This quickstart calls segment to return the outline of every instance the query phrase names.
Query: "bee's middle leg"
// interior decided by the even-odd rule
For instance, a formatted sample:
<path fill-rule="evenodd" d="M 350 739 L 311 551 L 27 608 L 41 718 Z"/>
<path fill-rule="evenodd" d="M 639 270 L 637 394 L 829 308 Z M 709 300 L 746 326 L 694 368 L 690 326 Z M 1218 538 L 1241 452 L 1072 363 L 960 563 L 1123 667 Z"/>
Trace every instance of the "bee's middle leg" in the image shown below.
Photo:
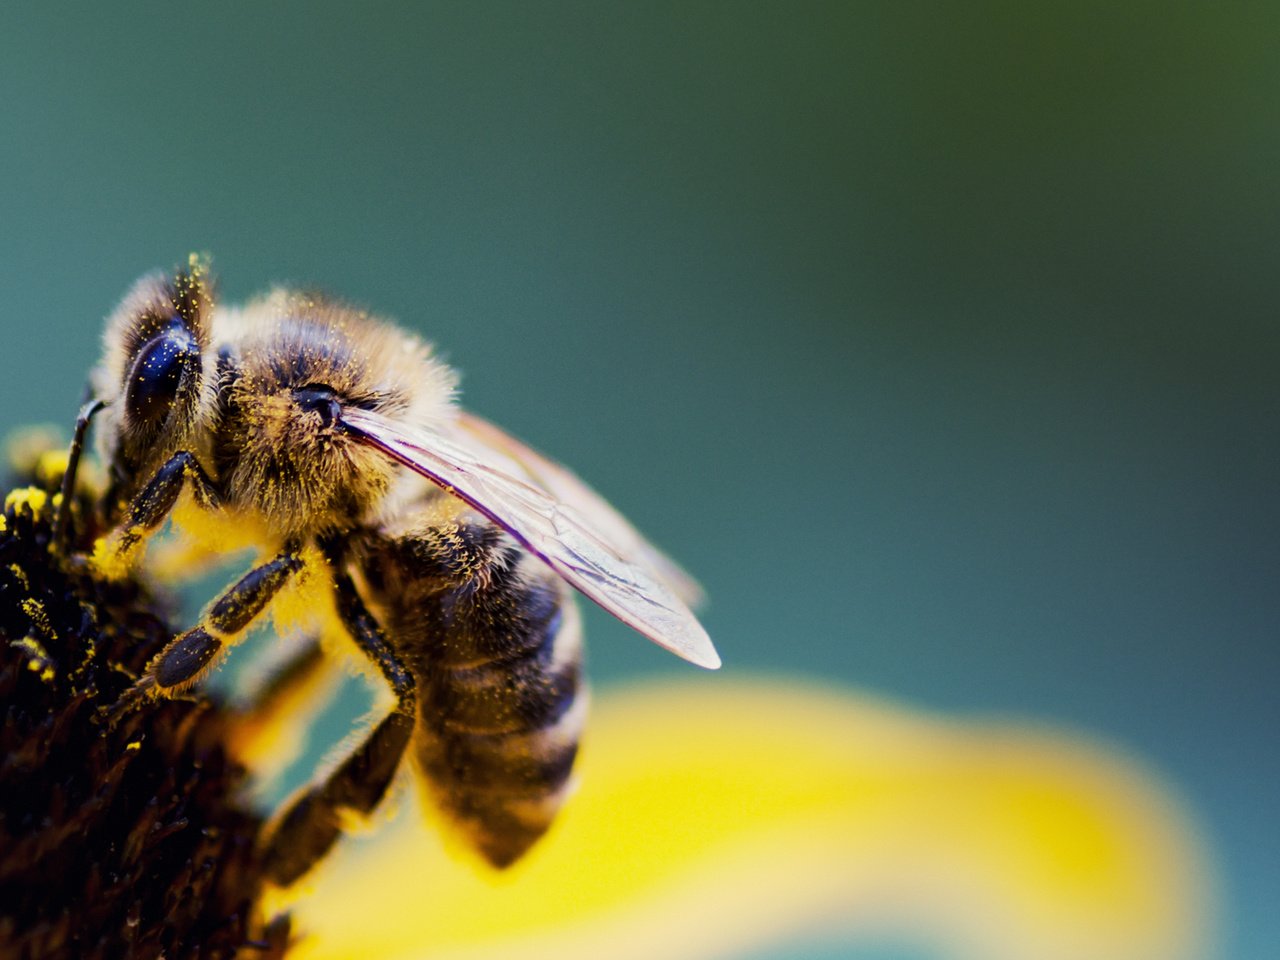
<path fill-rule="evenodd" d="M 288 550 L 245 574 L 214 601 L 197 625 L 177 637 L 150 661 L 142 677 L 124 696 L 114 710 L 117 716 L 143 697 L 149 695 L 176 696 L 188 689 L 214 661 L 224 648 L 233 645 L 242 638 L 253 621 L 277 594 L 305 565 L 296 550 Z"/>
<path fill-rule="evenodd" d="M 417 691 L 414 679 L 359 596 L 349 576 L 335 563 L 335 596 L 340 616 L 357 645 L 378 667 L 396 695 L 396 705 L 341 764 L 322 781 L 305 788 L 293 797 L 276 819 L 268 839 L 265 853 L 267 874 L 277 883 L 285 886 L 301 877 L 331 848 L 341 831 L 344 812 L 368 815 L 374 810 L 390 786 L 414 729 Z"/>

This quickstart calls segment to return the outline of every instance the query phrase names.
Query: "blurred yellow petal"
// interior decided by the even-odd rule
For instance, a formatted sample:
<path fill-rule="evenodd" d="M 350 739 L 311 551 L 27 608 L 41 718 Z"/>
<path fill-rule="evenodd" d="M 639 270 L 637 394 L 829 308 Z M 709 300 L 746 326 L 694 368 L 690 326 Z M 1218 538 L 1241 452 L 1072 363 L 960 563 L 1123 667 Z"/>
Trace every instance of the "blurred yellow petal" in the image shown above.
<path fill-rule="evenodd" d="M 1190 823 L 1167 793 L 1131 760 L 1069 736 L 1002 723 L 961 724 L 814 685 L 716 681 L 603 692 L 598 698 L 579 770 L 582 787 L 549 837 L 509 874 L 498 876 L 452 858 L 409 800 L 395 824 L 345 846 L 302 891 L 290 891 L 303 960 L 376 957 L 430 960 L 723 957 L 789 937 L 896 937 L 947 957 L 1030 960 L 1189 960 L 1206 955 L 1212 896 L 1203 854 Z"/>

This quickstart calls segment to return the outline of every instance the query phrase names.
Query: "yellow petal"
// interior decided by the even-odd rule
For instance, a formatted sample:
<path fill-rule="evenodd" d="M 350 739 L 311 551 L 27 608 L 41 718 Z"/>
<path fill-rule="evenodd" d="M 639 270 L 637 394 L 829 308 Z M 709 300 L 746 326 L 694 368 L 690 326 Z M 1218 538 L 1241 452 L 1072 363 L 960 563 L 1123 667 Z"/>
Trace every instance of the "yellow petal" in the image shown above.
<path fill-rule="evenodd" d="M 348 842 L 302 891 L 289 891 L 297 929 L 308 936 L 295 955 L 306 959 L 384 957 L 430 960 L 723 957 L 787 937 L 891 938 L 927 947 L 941 957 L 1046 960 L 1188 960 L 1205 955 L 1212 891 L 1195 832 L 1168 794 L 1131 760 L 1071 737 L 1006 723 L 960 724 L 822 687 L 762 682 L 659 684 L 598 695 L 579 770 L 581 788 L 550 835 L 515 870 L 499 876 L 451 858 L 408 797 L 397 821 L 370 837 Z"/>

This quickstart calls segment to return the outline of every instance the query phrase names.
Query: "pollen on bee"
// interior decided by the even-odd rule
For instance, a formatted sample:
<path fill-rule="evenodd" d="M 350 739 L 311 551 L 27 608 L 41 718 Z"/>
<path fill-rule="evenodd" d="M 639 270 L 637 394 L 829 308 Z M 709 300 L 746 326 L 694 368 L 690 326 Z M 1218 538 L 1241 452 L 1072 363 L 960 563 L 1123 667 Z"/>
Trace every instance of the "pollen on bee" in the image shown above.
<path fill-rule="evenodd" d="M 143 530 L 139 527 L 131 527 L 124 530 L 122 535 L 113 535 L 99 538 L 95 541 L 90 561 L 92 568 L 104 579 L 115 582 L 125 579 L 133 571 L 145 541 L 142 536 Z"/>
<path fill-rule="evenodd" d="M 273 623 L 278 633 L 284 635 L 296 632 L 316 632 L 329 623 L 337 621 L 330 588 L 332 573 L 328 560 L 316 546 L 308 545 L 298 552 L 303 564 L 301 571 L 275 596 L 270 609 Z"/>
<path fill-rule="evenodd" d="M 261 548 L 274 540 L 256 517 L 246 514 L 228 515 L 227 510 L 211 511 L 201 506 L 192 494 L 184 490 L 171 514 L 172 524 L 193 551 L 214 554 L 229 554 L 250 548 Z"/>

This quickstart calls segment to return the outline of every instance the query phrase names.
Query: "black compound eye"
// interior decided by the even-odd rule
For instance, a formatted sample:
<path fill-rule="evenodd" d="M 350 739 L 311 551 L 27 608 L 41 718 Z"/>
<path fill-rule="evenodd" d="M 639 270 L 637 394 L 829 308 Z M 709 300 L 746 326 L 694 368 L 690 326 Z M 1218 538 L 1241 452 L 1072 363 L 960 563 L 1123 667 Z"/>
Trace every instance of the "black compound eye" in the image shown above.
<path fill-rule="evenodd" d="M 135 426 L 156 427 L 163 423 L 176 399 L 184 378 L 197 370 L 200 358 L 199 347 L 192 333 L 177 325 L 167 329 L 147 343 L 139 353 L 129 372 L 125 401 L 128 418 Z"/>
<path fill-rule="evenodd" d="M 320 415 L 325 426 L 331 426 L 341 417 L 342 407 L 334 390 L 322 384 L 309 384 L 302 387 L 295 388 L 292 392 L 296 402 L 305 412 L 315 412 Z"/>

